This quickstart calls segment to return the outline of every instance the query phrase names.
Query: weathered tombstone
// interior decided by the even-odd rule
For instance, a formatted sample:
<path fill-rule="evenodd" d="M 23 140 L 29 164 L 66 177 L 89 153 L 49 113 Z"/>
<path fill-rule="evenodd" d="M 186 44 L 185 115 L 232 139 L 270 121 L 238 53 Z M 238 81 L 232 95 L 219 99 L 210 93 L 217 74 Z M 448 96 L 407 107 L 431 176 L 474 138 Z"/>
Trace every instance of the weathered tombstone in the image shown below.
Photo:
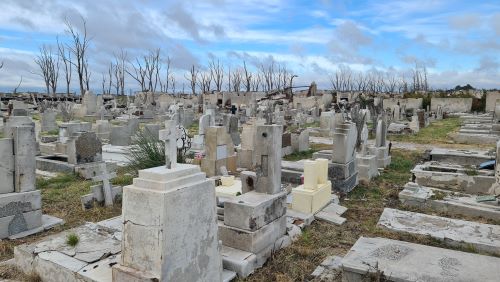
<path fill-rule="evenodd" d="M 328 159 L 317 159 L 313 161 L 307 160 L 304 163 L 304 184 L 292 189 L 292 209 L 304 213 L 315 213 L 327 205 L 331 200 L 332 186 L 331 181 L 328 180 Z"/>
<path fill-rule="evenodd" d="M 409 124 L 409 126 L 413 133 L 418 133 L 420 128 L 420 124 L 417 116 L 415 115 L 413 115 L 411 120 Z"/>
<path fill-rule="evenodd" d="M 35 169 L 35 157 L 36 155 L 34 126 L 16 126 L 10 128 L 9 135 L 5 138 L 0 139 L 0 179 L 0 240 L 9 237 L 14 238 L 18 238 L 33 234 L 44 230 L 42 219 L 41 200 L 40 190 L 36 190 L 35 183 L 36 178 Z"/>
<path fill-rule="evenodd" d="M 57 113 L 53 111 L 47 110 L 41 114 L 41 130 L 42 132 L 46 132 L 51 131 L 58 130 L 58 127 L 56 121 L 56 117 Z"/>
<path fill-rule="evenodd" d="M 177 128 L 175 122 L 176 121 L 168 120 L 165 123 L 165 129 L 159 132 L 160 140 L 165 141 L 165 153 L 166 167 L 169 169 L 175 168 L 177 163 Z"/>
<path fill-rule="evenodd" d="M 225 127 L 219 126 L 208 127 L 205 136 L 205 156 L 201 162 L 201 170 L 211 177 L 218 174 L 221 166 L 225 166 L 230 171 L 235 172 L 236 168 L 236 157 L 234 153 L 234 146 L 231 137 L 227 132 Z"/>
<path fill-rule="evenodd" d="M 119 264 L 113 266 L 112 273 L 114 281 L 222 281 L 222 259 L 219 250 L 219 242 L 218 238 L 215 189 L 213 182 L 209 181 L 196 165 L 180 164 L 170 169 L 164 166 L 157 167 L 139 171 L 139 177 L 134 180 L 134 184 L 123 188 L 122 218 L 123 222 L 122 250 Z"/>
<path fill-rule="evenodd" d="M 98 162 L 102 161 L 102 144 L 100 140 L 94 132 L 82 132 L 70 138 L 67 143 L 67 149 L 68 163 L 73 164 L 82 164 L 87 163 Z"/>
<path fill-rule="evenodd" d="M 369 147 L 369 152 L 377 157 L 378 167 L 383 168 L 387 167 L 391 161 L 391 156 L 389 156 L 389 149 L 387 145 L 386 136 L 387 132 L 386 123 L 383 117 L 380 117 L 378 120 L 376 132 L 376 141 L 375 146 Z"/>
<path fill-rule="evenodd" d="M 281 146 L 282 126 L 274 125 L 257 125 L 255 139 L 256 145 L 255 152 L 256 158 L 256 174 L 246 173 L 241 181 L 245 181 L 244 194 L 224 201 L 224 222 L 219 224 L 219 237 L 225 247 L 235 248 L 237 252 L 224 253 L 224 259 L 228 264 L 231 270 L 237 272 L 240 276 L 245 277 L 254 270 L 257 265 L 249 265 L 243 261 L 239 255 L 234 257 L 236 253 L 245 254 L 245 257 L 252 256 L 260 257 L 263 264 L 274 250 L 278 249 L 282 246 L 276 241 L 283 239 L 286 233 L 286 191 L 281 191 Z"/>
<path fill-rule="evenodd" d="M 100 174 L 92 178 L 93 181 L 102 181 L 102 184 L 105 206 L 112 206 L 113 204 L 113 199 L 111 187 L 109 180 L 117 176 L 115 172 L 109 174 L 107 173 L 106 164 L 102 162 L 99 166 L 99 168 Z"/>
<path fill-rule="evenodd" d="M 254 149 L 254 166 L 256 171 L 257 177 L 256 191 L 258 192 L 272 194 L 278 193 L 281 189 L 281 159 L 282 135 L 283 127 L 276 125 L 257 125 L 256 130 Z"/>
<path fill-rule="evenodd" d="M 376 155 L 372 155 L 368 153 L 367 147 L 368 135 L 368 129 L 366 123 L 365 123 L 362 130 L 361 137 L 362 146 L 361 153 L 357 155 L 358 177 L 359 181 L 361 181 L 365 183 L 369 183 L 371 179 L 379 175 L 378 168 L 378 164 L 377 160 Z"/>
<path fill-rule="evenodd" d="M 496 153 L 495 172 L 495 181 L 492 185 L 490 189 L 489 194 L 494 195 L 500 195 L 500 140 L 499 140 L 496 145 Z"/>
<path fill-rule="evenodd" d="M 419 122 L 419 128 L 424 128 L 426 127 L 425 116 L 425 111 L 420 109 L 418 111 L 417 109 L 417 114 Z"/>
<path fill-rule="evenodd" d="M 358 183 L 358 174 L 355 155 L 355 150 L 357 135 L 357 130 L 355 124 L 351 122 L 346 122 L 338 124 L 333 135 L 333 142 L 334 146 L 332 158 L 329 164 L 328 172 L 329 178 L 332 182 L 333 188 L 338 191 L 346 193 L 351 191 Z"/>

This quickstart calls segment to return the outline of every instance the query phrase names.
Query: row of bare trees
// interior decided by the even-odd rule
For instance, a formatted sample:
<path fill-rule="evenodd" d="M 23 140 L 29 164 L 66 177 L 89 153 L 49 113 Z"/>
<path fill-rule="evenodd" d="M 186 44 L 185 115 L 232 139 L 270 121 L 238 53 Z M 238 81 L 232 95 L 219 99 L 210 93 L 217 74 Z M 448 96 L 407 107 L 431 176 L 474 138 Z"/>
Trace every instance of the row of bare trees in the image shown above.
<path fill-rule="evenodd" d="M 389 93 L 405 93 L 419 91 L 428 91 L 429 87 L 427 79 L 427 70 L 425 66 L 415 63 L 415 67 L 408 72 L 398 72 L 394 70 L 382 71 L 373 69 L 365 72 L 357 72 L 344 65 L 340 65 L 337 71 L 330 76 L 330 80 L 333 90 L 342 92 L 347 91 L 356 91 L 368 93 L 380 93 L 384 92 Z"/>

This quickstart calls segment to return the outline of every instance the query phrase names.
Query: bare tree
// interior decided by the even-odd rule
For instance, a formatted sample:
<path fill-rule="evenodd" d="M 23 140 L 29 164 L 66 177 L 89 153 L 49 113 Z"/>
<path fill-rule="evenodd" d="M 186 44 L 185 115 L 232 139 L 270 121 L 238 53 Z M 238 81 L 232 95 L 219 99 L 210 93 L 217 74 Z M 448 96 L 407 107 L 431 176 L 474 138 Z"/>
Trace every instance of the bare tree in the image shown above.
<path fill-rule="evenodd" d="M 210 93 L 210 90 L 213 77 L 212 76 L 212 71 L 208 72 L 206 71 L 204 72 L 200 72 L 199 75 L 198 83 L 199 85 L 199 89 L 200 89 L 202 94 L 206 93 Z"/>
<path fill-rule="evenodd" d="M 251 90 L 254 91 L 259 91 L 259 87 L 260 87 L 262 81 L 262 77 L 260 73 L 257 73 L 254 77 L 251 82 Z"/>
<path fill-rule="evenodd" d="M 386 80 L 385 89 L 388 93 L 392 94 L 395 92 L 397 85 L 397 79 L 395 73 L 390 71 L 386 73 Z"/>
<path fill-rule="evenodd" d="M 231 89 L 235 92 L 239 92 L 241 88 L 242 77 L 242 73 L 241 69 L 236 69 L 236 70 L 232 72 L 232 76 L 231 81 L 233 89 Z"/>
<path fill-rule="evenodd" d="M 58 54 L 60 58 L 61 58 L 64 65 L 65 74 L 66 88 L 66 94 L 69 95 L 70 91 L 70 86 L 72 75 L 71 53 L 71 52 L 72 51 L 65 47 L 65 45 L 58 42 L 57 40 L 59 54 Z"/>
<path fill-rule="evenodd" d="M 135 80 L 140 84 L 142 92 L 149 92 L 147 91 L 155 92 L 157 87 L 159 83 L 160 77 L 159 75 L 161 67 L 160 62 L 160 48 L 155 50 L 151 50 L 148 54 L 143 56 L 141 59 L 137 58 L 135 64 L 131 63 L 132 67 L 134 71 L 133 73 L 125 69 L 126 72 Z"/>
<path fill-rule="evenodd" d="M 116 55 L 115 53 L 115 69 L 114 67 L 115 84 L 116 94 L 119 95 L 125 95 L 125 74 L 127 70 L 126 62 L 127 60 L 127 52 L 126 52 L 122 49 L 121 48 L 120 54 Z"/>
<path fill-rule="evenodd" d="M 59 60 L 58 56 L 52 53 L 52 49 L 44 44 L 40 49 L 40 53 L 35 59 L 35 63 L 39 66 L 40 70 L 39 74 L 44 80 L 46 86 L 46 90 L 47 94 L 55 95 L 57 89 L 57 85 L 59 73 Z"/>
<path fill-rule="evenodd" d="M 172 91 L 172 92 L 175 96 L 176 87 L 175 89 L 176 83 L 175 77 L 174 75 L 170 75 L 170 78 L 169 78 Z"/>
<path fill-rule="evenodd" d="M 252 74 L 248 69 L 244 60 L 243 62 L 243 82 L 245 89 L 246 92 L 250 92 L 251 91 L 252 81 Z"/>
<path fill-rule="evenodd" d="M 88 69 L 88 58 L 87 51 L 90 43 L 90 39 L 87 33 L 86 21 L 82 16 L 83 28 L 82 33 L 76 30 L 74 26 L 70 23 L 68 19 L 65 19 L 65 23 L 67 28 L 67 33 L 71 36 L 72 40 L 72 44 L 67 44 L 67 46 L 74 56 L 74 60 L 70 60 L 71 63 L 76 69 L 79 81 L 81 95 L 84 96 L 85 90 L 89 90 L 90 71 Z"/>
<path fill-rule="evenodd" d="M 166 71 L 165 80 L 165 84 L 163 84 L 161 80 L 159 81 L 160 85 L 160 88 L 162 92 L 168 93 L 169 88 L 171 80 L 170 75 L 171 77 L 171 60 L 169 56 L 167 56 L 166 63 Z"/>
<path fill-rule="evenodd" d="M 217 59 L 216 63 L 214 58 L 213 57 L 209 63 L 210 72 L 216 88 L 216 91 L 220 92 L 222 89 L 224 73 L 224 68 L 223 66 L 218 59 Z"/>
<path fill-rule="evenodd" d="M 23 78 L 21 75 L 19 83 L 17 85 L 13 90 L 12 92 L 14 95 L 17 94 L 18 89 L 21 85 L 23 80 Z"/>
<path fill-rule="evenodd" d="M 273 90 L 275 85 L 275 77 L 274 79 L 275 73 L 275 63 L 276 62 L 272 61 L 271 62 L 268 66 L 264 66 L 264 64 L 260 64 L 260 69 L 262 80 L 263 90 L 268 92 Z"/>
<path fill-rule="evenodd" d="M 195 95 L 196 94 L 196 90 L 197 80 L 199 72 L 197 68 L 196 68 L 193 64 L 188 74 L 185 74 L 185 76 L 186 80 L 190 83 L 190 87 L 191 89 L 192 95 Z"/>

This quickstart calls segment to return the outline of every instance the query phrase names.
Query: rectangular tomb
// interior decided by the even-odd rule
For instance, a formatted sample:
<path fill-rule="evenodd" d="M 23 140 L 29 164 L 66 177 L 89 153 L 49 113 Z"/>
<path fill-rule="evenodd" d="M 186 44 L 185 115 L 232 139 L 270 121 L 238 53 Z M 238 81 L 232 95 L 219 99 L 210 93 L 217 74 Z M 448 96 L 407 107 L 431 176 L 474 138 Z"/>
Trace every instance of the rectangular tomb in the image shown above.
<path fill-rule="evenodd" d="M 343 281 L 362 281 L 371 273 L 379 272 L 388 281 L 396 281 L 400 282 L 411 281 L 497 281 L 500 276 L 500 258 L 462 252 L 383 238 L 372 238 L 360 237 L 342 261 L 343 275 Z"/>

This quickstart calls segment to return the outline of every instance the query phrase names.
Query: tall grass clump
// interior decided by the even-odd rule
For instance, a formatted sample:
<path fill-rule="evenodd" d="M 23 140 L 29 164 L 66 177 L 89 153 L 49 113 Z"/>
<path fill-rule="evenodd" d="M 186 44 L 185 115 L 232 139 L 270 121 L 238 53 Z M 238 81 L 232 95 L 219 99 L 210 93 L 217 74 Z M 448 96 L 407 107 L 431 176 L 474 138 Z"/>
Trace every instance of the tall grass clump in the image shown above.
<path fill-rule="evenodd" d="M 165 165 L 165 146 L 164 142 L 158 139 L 158 138 L 147 131 L 141 131 L 136 134 L 134 144 L 130 147 L 127 158 L 128 158 L 129 162 L 128 168 L 130 172 L 137 172 L 138 170 L 150 168 Z"/>

